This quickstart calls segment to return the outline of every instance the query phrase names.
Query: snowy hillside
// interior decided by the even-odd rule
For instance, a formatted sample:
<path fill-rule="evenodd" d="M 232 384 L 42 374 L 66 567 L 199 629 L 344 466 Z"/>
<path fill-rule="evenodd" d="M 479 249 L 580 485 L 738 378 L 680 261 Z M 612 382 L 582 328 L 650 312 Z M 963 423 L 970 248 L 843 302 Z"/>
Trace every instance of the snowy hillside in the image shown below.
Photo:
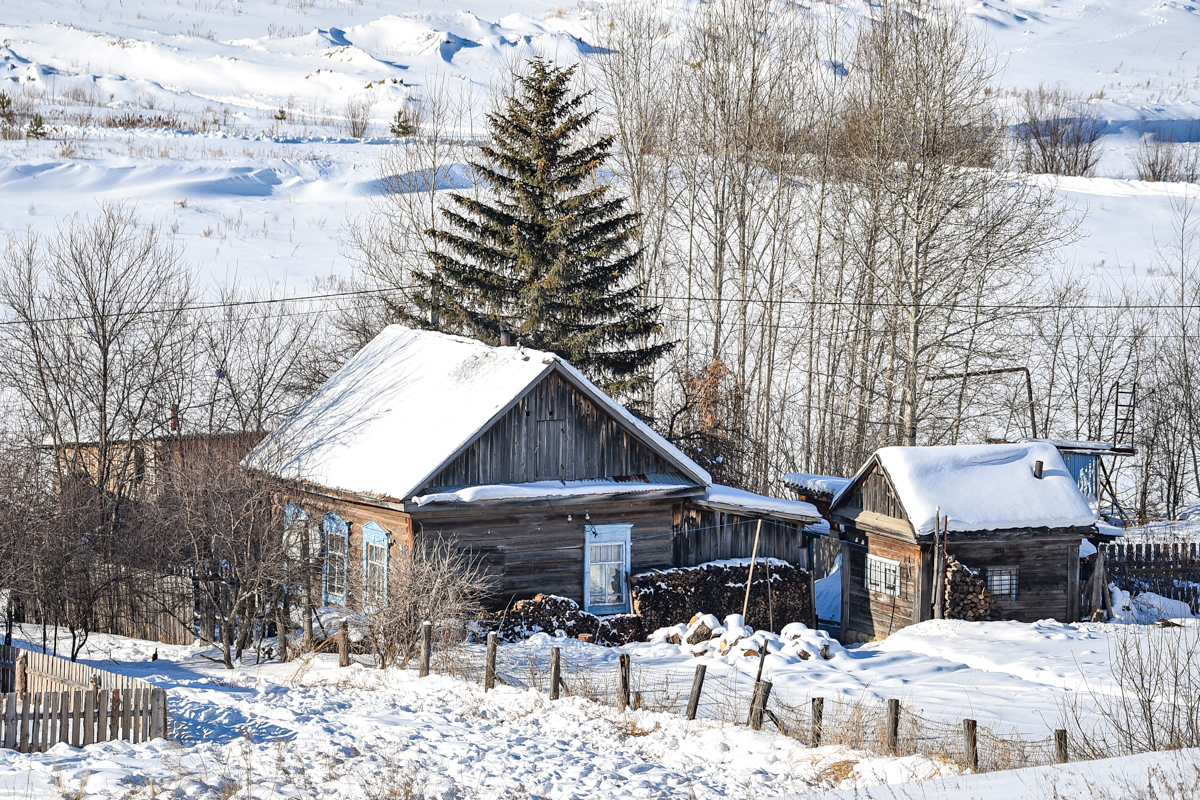
<path fill-rule="evenodd" d="M 193 263 L 207 276 L 269 279 L 303 291 L 313 276 L 347 273 L 347 259 L 338 239 L 348 220 L 364 211 L 380 151 L 392 142 L 387 122 L 435 85 L 464 101 L 461 118 L 477 117 L 507 65 L 536 52 L 571 61 L 589 52 L 588 33 L 603 4 L 558 5 L 545 0 L 454 2 L 287 0 L 192 0 L 173 4 L 128 0 L 116 4 L 61 0 L 10 0 L 0 5 L 0 81 L 19 109 L 44 112 L 55 128 L 46 140 L 0 141 L 0 228 L 49 230 L 55 220 L 105 199 L 136 202 L 143 217 L 163 220 L 179 234 Z M 1067 200 L 1088 213 L 1084 239 L 1063 256 L 1081 271 L 1098 266 L 1117 281 L 1143 280 L 1152 266 L 1154 237 L 1169 234 L 1169 198 L 1186 187 L 1135 181 L 1129 155 L 1146 126 L 1200 137 L 1200 79 L 1200 12 L 1193 3 L 1154 0 L 1067 2 L 968 3 L 970 17 L 986 28 L 1006 61 L 1005 84 L 1015 90 L 1052 82 L 1103 98 L 1107 152 L 1095 179 L 1064 179 L 1060 187 Z M 346 101 L 368 102 L 371 122 L 364 138 L 349 137 Z M 665 3 L 665 13 L 685 18 L 691 3 Z M 843 7 L 853 21 L 863 9 L 850 2 Z"/>

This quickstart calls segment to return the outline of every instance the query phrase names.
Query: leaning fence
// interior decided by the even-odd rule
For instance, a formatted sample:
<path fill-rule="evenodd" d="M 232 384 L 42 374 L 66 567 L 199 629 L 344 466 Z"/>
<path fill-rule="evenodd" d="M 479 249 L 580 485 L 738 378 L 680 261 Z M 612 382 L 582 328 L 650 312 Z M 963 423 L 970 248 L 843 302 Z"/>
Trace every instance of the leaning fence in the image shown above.
<path fill-rule="evenodd" d="M 765 657 L 747 658 L 745 667 L 709 663 L 688 667 L 673 667 L 604 650 L 571 646 L 537 647 L 522 643 L 500 645 L 494 633 L 489 635 L 486 650 L 472 644 L 433 650 L 429 626 L 417 661 L 421 675 L 441 674 L 480 684 L 489 689 L 497 685 L 534 689 L 556 700 L 563 696 L 578 696 L 621 710 L 644 710 L 677 714 L 722 724 L 774 729 L 809 746 L 839 745 L 856 750 L 894 756 L 920 755 L 961 764 L 979 772 L 1066 762 L 1073 752 L 1077 757 L 1087 752 L 1086 742 L 1070 740 L 1066 729 L 1050 730 L 1042 738 L 995 730 L 972 719 L 948 720 L 924 715 L 894 698 L 797 697 L 788 687 L 775 688 Z M 349 664 L 348 645 L 343 637 L 342 664 Z"/>
<path fill-rule="evenodd" d="M 59 742 L 77 746 L 118 739 L 136 743 L 167 736 L 167 697 L 165 691 L 141 680 L 101 670 L 54 656 L 0 645 L 0 746 L 25 753 L 43 752 Z"/>
<path fill-rule="evenodd" d="M 1104 546 L 1105 564 L 1112 581 L 1123 589 L 1132 593 L 1152 592 L 1161 596 L 1187 603 L 1193 614 L 1200 613 L 1200 543 L 1193 541 L 1160 541 L 1126 542 L 1111 542 Z"/>

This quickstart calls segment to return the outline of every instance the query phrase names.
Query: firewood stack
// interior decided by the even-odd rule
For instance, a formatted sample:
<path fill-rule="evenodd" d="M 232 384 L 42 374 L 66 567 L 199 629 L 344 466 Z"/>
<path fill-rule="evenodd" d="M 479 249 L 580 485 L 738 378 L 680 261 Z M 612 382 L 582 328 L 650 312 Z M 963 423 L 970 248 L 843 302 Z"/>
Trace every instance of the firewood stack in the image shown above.
<path fill-rule="evenodd" d="M 988 590 L 985 582 L 976 576 L 974 572 L 956 560 L 953 555 L 948 555 L 947 562 L 945 592 L 946 618 L 969 621 L 981 621 L 994 619 L 999 609 L 999 605 Z"/>
<path fill-rule="evenodd" d="M 694 567 L 650 572 L 632 576 L 631 585 L 634 611 L 641 620 L 643 629 L 648 632 L 678 624 L 686 623 L 698 612 L 712 613 L 722 620 L 726 615 L 742 613 L 749 566 L 731 566 L 723 564 L 707 564 Z M 774 560 L 770 566 L 761 558 L 755 567 L 745 623 L 757 629 L 781 628 L 791 622 L 810 624 L 812 604 L 808 571 Z M 768 573 L 771 580 L 768 595 Z"/>
<path fill-rule="evenodd" d="M 503 641 L 518 641 L 541 631 L 553 635 L 560 631 L 573 638 L 583 634 L 591 637 L 591 641 L 606 645 L 621 645 L 640 640 L 642 633 L 642 622 L 634 615 L 616 615 L 599 617 L 583 610 L 574 600 L 553 595 L 539 594 L 533 598 L 519 601 L 506 610 L 489 615 L 483 622 L 485 629 L 496 630 Z"/>

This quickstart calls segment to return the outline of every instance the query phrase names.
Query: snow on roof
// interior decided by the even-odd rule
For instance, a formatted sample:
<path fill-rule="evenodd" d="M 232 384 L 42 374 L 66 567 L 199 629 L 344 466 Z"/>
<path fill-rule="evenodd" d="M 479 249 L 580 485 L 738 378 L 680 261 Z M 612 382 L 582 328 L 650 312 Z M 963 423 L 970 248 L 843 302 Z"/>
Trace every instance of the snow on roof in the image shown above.
<path fill-rule="evenodd" d="M 635 431 L 697 483 L 711 482 L 706 472 L 554 354 L 511 347 L 492 347 L 473 339 L 391 325 L 351 359 L 255 449 L 245 463 L 284 477 L 351 492 L 408 499 L 448 460 L 456 454 L 527 389 L 552 370 L 561 369 L 596 402 Z"/>
<path fill-rule="evenodd" d="M 688 490 L 699 491 L 693 484 L 649 481 L 619 481 L 611 479 L 591 479 L 574 481 L 549 480 L 517 484 L 502 484 L 466 487 L 461 489 L 433 493 L 413 497 L 411 501 L 420 506 L 441 503 L 462 503 L 505 500 L 546 500 L 611 496 L 651 492 L 674 493 Z"/>
<path fill-rule="evenodd" d="M 770 515 L 776 515 L 788 517 L 806 522 L 814 522 L 822 517 L 814 505 L 806 502 L 769 497 L 718 484 L 711 484 L 703 497 L 697 498 L 697 502 L 707 505 Z"/>
<path fill-rule="evenodd" d="M 1018 443 L 1048 443 L 1059 449 L 1092 452 L 1107 452 L 1114 450 L 1114 444 L 1110 442 L 1040 438 L 1027 438 L 1017 439 Z"/>
<path fill-rule="evenodd" d="M 781 479 L 782 483 L 788 486 L 814 493 L 832 495 L 836 495 L 850 483 L 852 479 L 823 475 L 794 472 L 785 474 Z"/>
<path fill-rule="evenodd" d="M 934 531 L 936 509 L 949 518 L 950 531 L 996 530 L 1031 527 L 1089 527 L 1095 524 L 1095 516 L 1056 449 L 1050 443 L 1034 442 L 1017 444 L 913 447 L 884 447 L 874 455 L 887 474 L 918 536 Z M 1034 461 L 1043 461 L 1043 478 L 1034 478 Z"/>

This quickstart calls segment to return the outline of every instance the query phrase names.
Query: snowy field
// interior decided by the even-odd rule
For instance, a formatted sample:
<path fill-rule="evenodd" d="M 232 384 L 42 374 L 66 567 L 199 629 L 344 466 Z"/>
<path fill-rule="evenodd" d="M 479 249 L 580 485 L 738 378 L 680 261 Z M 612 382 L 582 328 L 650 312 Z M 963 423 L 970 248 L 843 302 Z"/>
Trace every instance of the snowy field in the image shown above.
<path fill-rule="evenodd" d="M 978 788 L 1006 786 L 1012 797 L 1034 797 L 1033 788 L 1100 774 L 1174 763 L 1154 757 L 1032 770 L 1011 775 L 962 776 L 957 764 L 921 756 L 887 758 L 831 745 L 813 750 L 768 728 L 761 732 L 701 719 L 689 723 L 678 713 L 629 712 L 572 697 L 553 703 L 536 691 L 501 686 L 487 695 L 475 684 L 437 675 L 419 680 L 413 670 L 380 670 L 357 664 L 341 670 L 331 654 L 300 662 L 254 664 L 252 656 L 232 672 L 222 669 L 210 648 L 170 646 L 94 634 L 82 659 L 97 667 L 140 677 L 168 690 L 174 741 L 134 745 L 113 742 L 28 756 L 0 749 L 0 798 L 65 797 L 410 797 L 481 798 L 690 797 L 772 797 L 891 785 L 897 794 L 845 795 L 867 797 L 974 797 Z M 954 721 L 969 715 L 984 724 L 1040 737 L 1058 725 L 1062 700 L 1072 692 L 1102 691 L 1115 632 L 1144 636 L 1148 628 L 1098 625 L 932 622 L 901 631 L 882 643 L 846 650 L 833 643 L 829 659 L 799 657 L 799 652 L 828 642 L 821 633 L 792 629 L 781 638 L 790 643 L 767 657 L 765 673 L 782 697 L 902 698 L 905 708 Z M 764 639 L 761 633 L 724 653 L 719 639 L 700 657 L 676 645 L 645 643 L 628 646 L 636 671 L 676 671 L 689 678 L 696 663 L 706 663 L 711 675 L 731 670 L 751 682 L 758 659 L 744 658 L 744 649 Z M 524 643 L 504 646 L 502 658 L 545 658 L 553 644 L 563 646 L 567 662 L 587 655 L 597 669 L 615 665 L 619 650 L 539 634 Z M 916 784 L 916 795 L 899 783 L 944 778 L 942 784 Z M 40 628 L 25 629 L 26 647 L 40 641 Z"/>
<path fill-rule="evenodd" d="M 176 232 L 205 280 L 269 281 L 303 294 L 313 278 L 350 273 L 342 238 L 349 221 L 363 214 L 375 185 L 378 157 L 391 143 L 387 121 L 434 89 L 463 101 L 462 118 L 478 115 L 507 65 L 537 52 L 572 62 L 592 51 L 587 39 L 603 3 L 558 4 L 547 0 L 209 0 L 93 2 L 86 0 L 7 0 L 0 4 L 0 88 L 31 109 L 54 109 L 58 129 L 46 141 L 0 141 L 0 229 L 49 231 L 57 220 L 107 199 L 135 203 L 144 218 L 160 220 Z M 1058 188 L 1067 203 L 1086 216 L 1082 240 L 1062 254 L 1066 267 L 1117 285 L 1142 285 L 1156 274 L 1155 243 L 1170 235 L 1170 200 L 1197 187 L 1135 181 L 1130 157 L 1142 132 L 1152 128 L 1200 139 L 1200 56 L 1200 12 L 1194 4 L 1164 0 L 964 3 L 970 18 L 988 31 L 1006 66 L 1005 85 L 1018 91 L 1045 81 L 1097 96 L 1107 119 L 1104 157 L 1096 179 L 1062 179 Z M 350 97 L 372 102 L 372 123 L 364 138 L 349 138 L 344 105 Z M 694 3 L 666 0 L 663 10 L 678 19 L 693 13 Z M 105 126 L 121 114 L 143 118 L 145 126 L 130 130 Z M 851 24 L 864 12 L 858 2 L 841 5 Z"/>

